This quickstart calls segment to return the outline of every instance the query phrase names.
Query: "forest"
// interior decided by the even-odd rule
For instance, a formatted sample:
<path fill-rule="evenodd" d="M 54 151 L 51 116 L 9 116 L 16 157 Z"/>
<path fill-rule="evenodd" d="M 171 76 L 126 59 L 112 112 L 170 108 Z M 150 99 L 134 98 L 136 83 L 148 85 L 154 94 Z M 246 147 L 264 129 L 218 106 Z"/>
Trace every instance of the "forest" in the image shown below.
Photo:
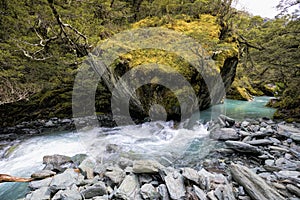
<path fill-rule="evenodd" d="M 234 0 L 86 0 L 30 0 L 0 0 L 0 97 L 1 125 L 7 125 L 32 119 L 58 117 L 63 118 L 72 116 L 72 93 L 74 81 L 78 69 L 91 51 L 104 41 L 123 31 L 145 27 L 164 27 L 181 32 L 195 39 L 205 47 L 211 59 L 213 59 L 220 69 L 228 57 L 238 59 L 238 66 L 230 71 L 221 73 L 233 73 L 234 80 L 230 81 L 226 97 L 233 99 L 250 100 L 255 96 L 267 95 L 278 97 L 268 105 L 277 108 L 274 118 L 286 120 L 290 122 L 300 120 L 300 92 L 298 88 L 300 81 L 300 46 L 300 33 L 299 10 L 287 13 L 288 7 L 300 5 L 299 1 L 288 1 L 282 0 L 278 6 L 278 16 L 274 19 L 263 18 L 233 8 Z M 173 55 L 153 50 L 147 51 L 139 50 L 121 56 L 113 65 L 123 68 L 133 67 L 139 64 L 152 61 L 173 66 L 188 66 L 185 62 Z M 109 107 L 111 95 L 106 84 L 99 84 L 95 103 L 97 107 L 97 113 L 111 113 Z M 169 105 L 171 100 L 163 103 Z M 150 86 L 147 90 L 151 90 L 154 86 Z"/>
<path fill-rule="evenodd" d="M 260 17 L 234 7 L 237 0 L 0 0 L 0 200 L 74 199 L 108 199 L 217 200 L 295 200 L 300 199 L 300 0 L 280 0 L 277 6 L 278 14 L 273 18 Z"/>

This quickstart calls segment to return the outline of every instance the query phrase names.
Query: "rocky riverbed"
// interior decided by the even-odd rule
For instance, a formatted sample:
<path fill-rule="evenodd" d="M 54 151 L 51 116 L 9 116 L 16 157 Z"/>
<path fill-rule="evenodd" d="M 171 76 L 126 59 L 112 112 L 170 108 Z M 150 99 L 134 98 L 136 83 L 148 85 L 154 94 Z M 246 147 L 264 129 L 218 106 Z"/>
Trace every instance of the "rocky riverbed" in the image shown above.
<path fill-rule="evenodd" d="M 102 199 L 170 199 L 231 200 L 235 199 L 244 200 L 282 200 L 286 199 L 295 200 L 300 198 L 300 128 L 299 124 L 276 123 L 269 119 L 247 120 L 239 122 L 225 116 L 220 116 L 218 122 L 212 123 L 210 137 L 219 141 L 216 149 L 212 150 L 208 156 L 191 166 L 178 166 L 173 165 L 165 166 L 155 160 L 133 160 L 126 158 L 121 158 L 112 163 L 96 160 L 83 154 L 79 154 L 72 157 L 61 155 L 51 155 L 43 157 L 44 169 L 31 175 L 36 179 L 29 184 L 31 192 L 26 196 L 25 200 L 50 199 L 68 199 L 72 200 L 89 199 L 97 200 Z M 111 152 L 115 149 L 106 149 Z"/>

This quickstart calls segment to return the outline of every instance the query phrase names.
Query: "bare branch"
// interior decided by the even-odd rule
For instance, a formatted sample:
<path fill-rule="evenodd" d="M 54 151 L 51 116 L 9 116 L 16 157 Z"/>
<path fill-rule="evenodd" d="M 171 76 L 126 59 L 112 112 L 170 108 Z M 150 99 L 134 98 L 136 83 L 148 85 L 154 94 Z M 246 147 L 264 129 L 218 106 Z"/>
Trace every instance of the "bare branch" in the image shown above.
<path fill-rule="evenodd" d="M 55 18 L 60 28 L 60 32 L 61 31 L 60 35 L 63 35 L 70 43 L 76 51 L 78 55 L 82 56 L 86 56 L 88 53 L 88 48 L 92 47 L 88 45 L 88 42 L 87 37 L 75 28 L 69 24 L 65 23 L 61 20 L 60 16 L 54 5 L 54 4 L 53 0 L 48 0 L 49 7 L 50 7 Z M 84 39 L 84 44 L 79 44 L 70 37 L 66 31 L 66 27 L 67 28 L 74 32 L 75 34 Z"/>
<path fill-rule="evenodd" d="M 34 56 L 35 55 L 39 53 L 45 49 L 43 48 L 42 48 L 38 50 L 31 54 L 34 54 L 32 55 L 27 51 L 25 50 L 17 44 L 16 46 L 23 52 L 24 56 L 25 56 L 33 60 L 39 61 L 43 61 L 48 59 L 52 57 L 53 56 L 39 58 Z"/>
<path fill-rule="evenodd" d="M 260 50 L 265 50 L 266 48 L 260 45 L 251 44 L 245 37 L 239 34 L 238 33 L 239 39 L 238 37 L 238 41 L 240 44 L 244 44 L 248 46 L 249 47 Z"/>

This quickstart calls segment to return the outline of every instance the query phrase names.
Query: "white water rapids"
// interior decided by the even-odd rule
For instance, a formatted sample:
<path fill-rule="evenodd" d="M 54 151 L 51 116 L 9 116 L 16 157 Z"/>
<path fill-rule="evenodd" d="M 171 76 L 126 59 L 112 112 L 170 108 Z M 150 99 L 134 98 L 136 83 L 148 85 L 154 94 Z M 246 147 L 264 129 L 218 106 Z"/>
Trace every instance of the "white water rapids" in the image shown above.
<path fill-rule="evenodd" d="M 140 125 L 116 127 L 117 128 L 95 128 L 82 132 L 55 133 L 47 135 L 39 136 L 28 139 L 19 143 L 8 157 L 0 161 L 0 173 L 17 176 L 28 177 L 34 172 L 43 169 L 42 160 L 43 156 L 57 154 L 72 156 L 79 153 L 85 153 L 91 156 L 98 161 L 111 162 L 115 161 L 121 157 L 126 157 L 132 159 L 155 159 L 167 165 L 171 165 L 176 162 L 181 164 L 190 162 L 192 157 L 193 152 L 198 155 L 194 158 L 200 159 L 200 154 L 203 156 L 208 154 L 209 148 L 200 147 L 201 144 L 206 145 L 210 143 L 204 142 L 201 143 L 201 138 L 203 139 L 209 134 L 204 126 L 200 124 L 196 125 L 190 129 L 186 129 L 181 126 L 174 127 L 173 122 L 154 122 Z M 26 194 L 27 183 L 1 183 L 0 188 L 0 199 L 11 200 L 22 197 Z M 116 152 L 112 153 L 106 152 L 110 145 L 116 147 Z M 191 155 L 190 157 L 185 155 Z"/>

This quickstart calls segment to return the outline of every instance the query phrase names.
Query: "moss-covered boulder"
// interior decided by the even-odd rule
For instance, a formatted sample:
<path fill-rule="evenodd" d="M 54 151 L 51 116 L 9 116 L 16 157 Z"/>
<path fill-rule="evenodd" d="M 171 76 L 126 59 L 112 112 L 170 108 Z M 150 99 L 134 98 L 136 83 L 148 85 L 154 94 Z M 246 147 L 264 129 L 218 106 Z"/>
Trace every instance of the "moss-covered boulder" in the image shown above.
<path fill-rule="evenodd" d="M 227 94 L 226 97 L 232 99 L 239 100 L 243 100 L 250 101 L 252 100 L 254 96 L 260 96 L 264 95 L 264 92 L 263 92 L 257 87 L 252 86 L 254 85 L 248 77 L 244 76 L 240 77 L 236 77 Z"/>

